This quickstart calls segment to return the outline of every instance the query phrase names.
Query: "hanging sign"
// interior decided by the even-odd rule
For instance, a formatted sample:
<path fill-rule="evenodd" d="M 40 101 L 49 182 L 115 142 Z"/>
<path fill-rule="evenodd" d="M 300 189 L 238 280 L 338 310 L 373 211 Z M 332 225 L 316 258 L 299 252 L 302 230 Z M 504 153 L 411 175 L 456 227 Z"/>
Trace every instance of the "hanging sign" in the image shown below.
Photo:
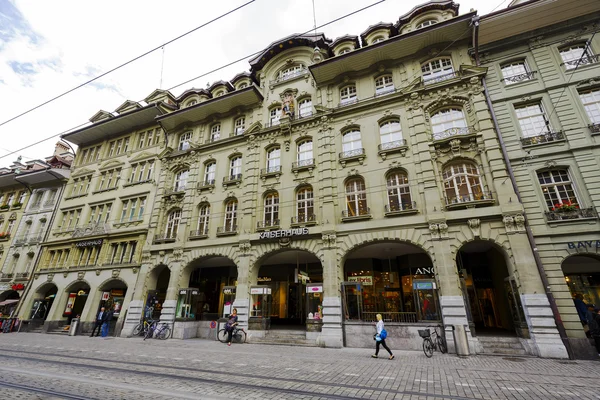
<path fill-rule="evenodd" d="M 234 287 L 225 287 L 223 290 L 223 294 L 226 295 L 232 295 L 236 293 L 236 288 Z"/>
<path fill-rule="evenodd" d="M 109 300 L 110 294 L 110 292 L 103 292 L 102 297 L 102 301 L 106 301 Z"/>
<path fill-rule="evenodd" d="M 111 292 L 112 295 L 115 296 L 123 296 L 124 294 L 124 290 L 122 289 L 112 289 Z"/>
<path fill-rule="evenodd" d="M 435 286 L 433 282 L 414 282 L 413 285 L 413 289 L 422 290 L 431 290 L 435 289 Z"/>
<path fill-rule="evenodd" d="M 64 313 L 64 315 L 68 315 L 67 316 L 72 314 L 72 310 L 74 305 L 74 303 L 77 297 L 77 293 L 69 293 L 69 295 L 66 307 Z"/>
<path fill-rule="evenodd" d="M 306 292 L 309 293 L 319 293 L 323 292 L 323 287 L 321 286 L 307 286 L 306 288 Z"/>
<path fill-rule="evenodd" d="M 356 282 L 364 284 L 366 286 L 372 286 L 373 284 L 373 277 L 371 276 L 349 276 L 348 278 L 348 282 Z"/>
<path fill-rule="evenodd" d="M 259 239 L 267 239 L 280 238 L 296 236 L 301 236 L 309 234 L 309 228 L 296 228 L 294 229 L 282 230 L 263 232 L 259 233 Z"/>
<path fill-rule="evenodd" d="M 257 280 L 257 282 L 268 282 L 272 281 L 272 278 L 270 277 L 258 277 Z"/>

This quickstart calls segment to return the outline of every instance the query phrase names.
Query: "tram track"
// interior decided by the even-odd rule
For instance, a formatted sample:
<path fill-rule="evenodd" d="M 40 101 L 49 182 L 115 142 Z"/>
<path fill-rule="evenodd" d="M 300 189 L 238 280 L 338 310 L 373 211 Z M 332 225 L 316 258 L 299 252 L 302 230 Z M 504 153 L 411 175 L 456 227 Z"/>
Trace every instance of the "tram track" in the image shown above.
<path fill-rule="evenodd" d="M 160 365 L 153 363 L 148 363 L 129 361 L 116 361 L 99 358 L 51 353 L 40 353 L 27 351 L 3 349 L 5 353 L 0 354 L 0 358 L 51 364 L 58 364 L 81 369 L 86 368 L 94 370 L 109 371 L 121 374 L 134 374 L 146 377 L 165 378 L 195 383 L 226 385 L 231 383 L 232 370 L 220 371 L 180 366 Z M 425 396 L 433 398 L 460 400 L 478 400 L 478 398 L 417 391 L 397 390 L 387 388 L 370 386 L 362 386 L 340 383 L 290 378 L 235 372 L 236 378 L 246 378 L 250 380 L 259 380 L 263 382 L 252 383 L 240 379 L 236 379 L 236 387 L 252 390 L 261 390 L 289 395 L 308 396 L 331 399 L 354 399 L 358 397 L 329 393 L 323 390 L 333 387 L 352 392 L 359 391 L 396 394 L 416 396 Z M 193 376 L 155 371 L 149 370 L 150 368 L 184 372 L 189 373 L 198 373 L 222 377 L 223 379 Z M 285 382 L 299 385 L 315 390 L 285 388 L 277 385 Z M 122 368 L 105 364 L 122 364 L 144 368 L 144 370 Z M 81 362 L 75 362 L 72 360 L 89 361 L 94 361 L 105 365 L 97 365 Z M 45 358 L 26 356 L 22 354 L 59 358 L 61 360 L 54 360 Z M 10 355 L 5 352 L 17 353 L 20 355 Z"/>
<path fill-rule="evenodd" d="M 84 397 L 77 395 L 69 394 L 71 393 L 61 392 L 40 388 L 24 385 L 0 381 L 0 388 L 6 388 L 15 390 L 19 391 L 45 395 L 57 397 L 62 399 L 75 400 L 93 400 L 87 395 Z"/>

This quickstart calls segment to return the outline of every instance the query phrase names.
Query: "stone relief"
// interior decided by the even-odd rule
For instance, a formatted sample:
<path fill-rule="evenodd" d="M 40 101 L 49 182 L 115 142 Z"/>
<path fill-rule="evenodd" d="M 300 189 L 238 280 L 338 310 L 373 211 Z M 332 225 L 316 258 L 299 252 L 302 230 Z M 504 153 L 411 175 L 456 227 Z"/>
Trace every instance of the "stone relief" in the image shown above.
<path fill-rule="evenodd" d="M 479 238 L 480 236 L 480 227 L 481 223 L 480 219 L 469 219 L 467 222 L 469 227 L 471 230 L 475 238 Z"/>
<path fill-rule="evenodd" d="M 335 247 L 337 238 L 335 233 L 327 232 L 329 233 L 323 233 L 322 236 L 322 241 L 324 246 L 327 247 Z"/>
<path fill-rule="evenodd" d="M 448 230 L 449 228 L 445 221 L 440 221 L 442 222 L 433 222 L 429 224 L 429 229 L 433 240 L 439 240 L 443 239 L 448 238 Z"/>
<path fill-rule="evenodd" d="M 525 232 L 526 228 L 525 227 L 525 223 L 526 223 L 524 215 L 520 214 L 516 214 L 512 215 L 504 215 L 503 220 L 507 233 L 520 233 Z"/>

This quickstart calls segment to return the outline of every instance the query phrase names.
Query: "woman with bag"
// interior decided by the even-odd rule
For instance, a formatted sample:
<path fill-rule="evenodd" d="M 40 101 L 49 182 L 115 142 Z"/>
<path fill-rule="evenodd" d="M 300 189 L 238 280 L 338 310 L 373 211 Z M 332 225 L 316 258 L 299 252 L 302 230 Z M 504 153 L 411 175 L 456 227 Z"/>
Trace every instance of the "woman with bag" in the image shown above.
<path fill-rule="evenodd" d="M 386 344 L 385 340 L 387 336 L 387 332 L 384 327 L 384 323 L 382 319 L 382 315 L 377 313 L 376 317 L 378 321 L 376 325 L 377 332 L 374 338 L 376 342 L 376 351 L 374 355 L 371 356 L 374 358 L 378 358 L 379 348 L 380 350 L 380 343 L 387 351 L 390 355 L 388 360 L 392 360 L 395 358 L 391 351 Z"/>
<path fill-rule="evenodd" d="M 229 319 L 226 324 L 225 329 L 228 335 L 227 344 L 229 346 L 231 346 L 232 337 L 234 328 L 237 325 L 238 321 L 237 310 L 235 307 L 232 311 L 232 313 L 229 317 Z"/>

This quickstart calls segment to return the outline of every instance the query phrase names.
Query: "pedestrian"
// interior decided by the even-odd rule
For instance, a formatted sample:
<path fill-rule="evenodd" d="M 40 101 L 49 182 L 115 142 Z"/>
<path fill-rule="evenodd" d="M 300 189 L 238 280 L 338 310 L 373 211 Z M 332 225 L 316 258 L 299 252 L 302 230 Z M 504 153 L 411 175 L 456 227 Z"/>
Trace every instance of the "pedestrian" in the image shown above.
<path fill-rule="evenodd" d="M 597 351 L 600 355 L 600 315 L 598 315 L 598 311 L 592 305 L 588 305 L 588 309 L 586 315 L 587 324 L 589 337 L 593 339 Z"/>
<path fill-rule="evenodd" d="M 95 324 L 91 334 L 90 337 L 93 337 L 97 329 L 98 333 L 96 334 L 96 338 L 101 333 L 101 329 L 103 324 L 107 317 L 107 312 L 106 312 L 104 307 L 101 307 L 100 311 L 97 314 L 95 320 Z"/>
<path fill-rule="evenodd" d="M 385 340 L 387 336 L 387 332 L 384 327 L 384 323 L 382 319 L 382 314 L 376 314 L 377 321 L 376 326 L 377 332 L 374 338 L 376 342 L 376 351 L 374 355 L 371 356 L 374 358 L 378 358 L 379 349 L 381 344 L 387 351 L 390 355 L 388 360 L 392 360 L 395 358 L 388 346 L 386 345 Z"/>
<path fill-rule="evenodd" d="M 110 311 L 106 311 L 106 317 L 102 324 L 101 332 L 101 336 L 105 339 L 108 335 L 109 331 L 109 327 L 110 321 L 111 321 L 113 316 L 113 312 L 109 310 Z"/>
<path fill-rule="evenodd" d="M 580 293 L 576 293 L 573 299 L 578 315 L 582 324 L 584 325 L 587 323 L 586 316 L 587 311 L 587 307 L 584 301 L 583 300 L 583 295 Z"/>
<path fill-rule="evenodd" d="M 228 335 L 227 342 L 227 346 L 231 346 L 232 337 L 235 327 L 238 323 L 237 309 L 235 308 L 234 308 L 231 315 L 230 315 L 225 327 L 225 329 Z"/>

